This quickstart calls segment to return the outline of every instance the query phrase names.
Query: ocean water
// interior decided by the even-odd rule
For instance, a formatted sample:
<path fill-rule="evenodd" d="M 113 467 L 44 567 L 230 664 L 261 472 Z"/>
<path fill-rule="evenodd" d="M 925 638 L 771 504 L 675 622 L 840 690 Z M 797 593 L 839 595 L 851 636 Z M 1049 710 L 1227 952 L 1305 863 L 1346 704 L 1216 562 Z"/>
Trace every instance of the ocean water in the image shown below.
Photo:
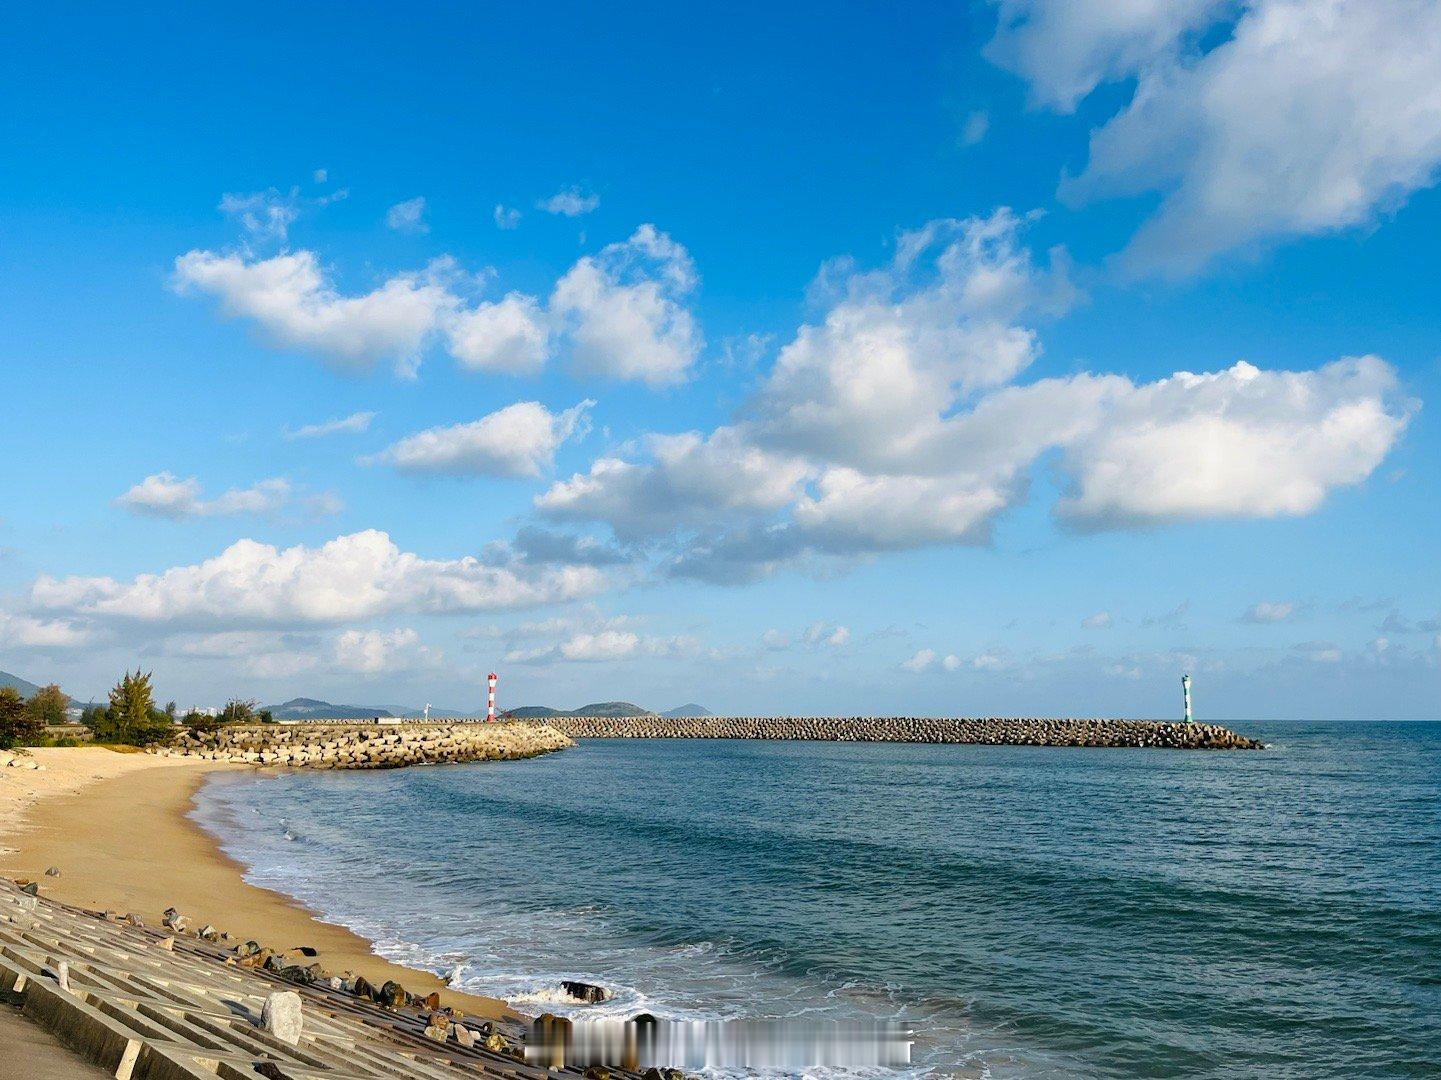
<path fill-rule="evenodd" d="M 538 760 L 387 771 L 216 775 L 203 789 L 195 814 L 257 883 L 285 892 L 372 939 L 388 957 L 457 976 L 463 988 L 555 1011 L 559 978 L 577 976 L 618 990 L 600 1012 L 688 1017 L 906 1018 L 917 1028 L 916 1072 L 939 1076 L 1397 1077 L 1441 1074 L 1441 723 L 1236 724 L 1272 744 L 1266 752 L 1205 753 L 823 743 L 596 741 Z"/>

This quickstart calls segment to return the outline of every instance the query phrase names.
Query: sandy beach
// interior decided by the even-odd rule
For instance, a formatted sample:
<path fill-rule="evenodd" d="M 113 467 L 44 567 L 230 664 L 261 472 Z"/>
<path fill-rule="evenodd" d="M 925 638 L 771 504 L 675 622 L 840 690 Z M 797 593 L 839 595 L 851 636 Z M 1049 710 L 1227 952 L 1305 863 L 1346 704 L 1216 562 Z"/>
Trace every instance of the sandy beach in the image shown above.
<path fill-rule="evenodd" d="M 331 972 L 355 971 L 377 985 L 394 978 L 414 993 L 440 990 L 443 1002 L 470 1015 L 491 1018 L 510 1013 L 503 1001 L 450 991 L 436 975 L 400 967 L 375 955 L 366 940 L 344 928 L 323 921 L 285 896 L 245 883 L 240 867 L 221 852 L 215 840 L 187 817 L 194 796 L 208 771 L 238 768 L 224 763 L 120 753 L 97 747 L 41 748 L 30 752 L 43 769 L 0 767 L 0 874 L 41 880 L 45 896 L 90 909 L 138 913 L 149 925 L 159 925 L 164 910 L 172 905 L 189 917 L 194 928 L 208 923 L 242 941 L 251 938 L 274 948 L 314 947 L 319 953 L 318 962 Z M 49 866 L 61 870 L 59 878 L 42 876 Z"/>

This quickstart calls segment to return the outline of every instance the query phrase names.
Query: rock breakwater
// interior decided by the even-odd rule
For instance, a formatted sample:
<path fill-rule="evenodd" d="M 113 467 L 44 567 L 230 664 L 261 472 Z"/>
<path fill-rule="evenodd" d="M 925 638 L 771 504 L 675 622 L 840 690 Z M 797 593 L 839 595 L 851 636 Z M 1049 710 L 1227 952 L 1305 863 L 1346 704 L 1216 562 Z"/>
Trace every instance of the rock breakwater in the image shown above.
<path fill-rule="evenodd" d="M 771 740 L 864 741 L 1086 747 L 1200 749 L 1262 749 L 1264 744 L 1218 725 L 1137 720 L 1099 719 L 855 717 L 715 717 L 671 718 L 646 716 L 638 717 L 551 717 L 546 722 L 572 738 L 766 739 Z"/>
<path fill-rule="evenodd" d="M 212 732 L 183 734 L 172 745 L 153 751 L 161 755 L 191 757 L 265 766 L 347 769 L 397 768 L 408 765 L 526 758 L 569 747 L 573 740 L 548 724 L 515 721 L 493 723 L 405 724 L 269 724 L 228 726 Z"/>

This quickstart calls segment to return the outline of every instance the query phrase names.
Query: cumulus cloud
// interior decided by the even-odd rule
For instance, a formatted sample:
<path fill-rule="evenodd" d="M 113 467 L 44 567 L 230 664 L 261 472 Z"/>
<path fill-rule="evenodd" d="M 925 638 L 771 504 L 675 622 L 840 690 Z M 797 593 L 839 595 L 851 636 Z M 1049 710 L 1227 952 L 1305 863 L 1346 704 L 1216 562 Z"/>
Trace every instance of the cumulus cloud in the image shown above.
<path fill-rule="evenodd" d="M 345 370 L 368 370 L 383 358 L 391 361 L 400 375 L 414 376 L 423 346 L 442 318 L 456 308 L 458 300 L 442 280 L 450 266 L 442 260 L 422 273 L 397 274 L 369 292 L 346 297 L 337 290 L 311 251 L 299 251 L 253 261 L 241 255 L 194 250 L 176 258 L 173 283 L 181 293 L 200 292 L 217 298 L 225 316 L 251 319 L 269 341 L 280 347 L 311 351 Z"/>
<path fill-rule="evenodd" d="M 549 317 L 536 298 L 512 291 L 499 301 L 479 303 L 470 309 L 456 313 L 448 323 L 446 330 L 450 352 L 464 369 L 472 371 L 493 371 L 518 375 L 535 374 L 543 367 L 550 353 L 552 333 Z"/>
<path fill-rule="evenodd" d="M 594 211 L 599 205 L 600 200 L 598 195 L 585 191 L 577 185 L 563 189 L 550 197 L 539 201 L 536 205 L 538 209 L 550 214 L 568 217 L 578 217 Z"/>
<path fill-rule="evenodd" d="M 1263 601 L 1252 605 L 1242 616 L 1242 621 L 1250 623 L 1260 624 L 1277 623 L 1290 620 L 1296 613 L 1296 606 L 1290 602 L 1273 602 Z"/>
<path fill-rule="evenodd" d="M 235 628 L 333 625 L 393 614 L 460 613 L 523 607 L 580 598 L 599 592 L 607 581 L 597 568 L 582 566 L 531 569 L 489 566 L 475 558 L 429 559 L 400 549 L 384 532 L 369 530 L 338 537 L 316 548 L 298 545 L 284 550 L 249 539 L 240 540 L 210 559 L 124 580 L 103 577 L 41 575 L 30 588 L 30 606 L 37 612 L 71 619 L 158 626 Z"/>
<path fill-rule="evenodd" d="M 549 309 L 569 330 L 574 365 L 581 373 L 619 379 L 633 379 L 659 386 L 684 381 L 700 350 L 703 339 L 683 300 L 696 286 L 694 266 L 684 247 L 648 223 L 638 228 L 627 241 L 609 245 L 595 256 L 582 256 L 554 286 Z"/>
<path fill-rule="evenodd" d="M 339 669 L 363 675 L 377 675 L 432 666 L 441 661 L 441 653 L 423 644 L 417 631 L 407 628 L 389 631 L 371 630 L 346 630 L 337 636 L 333 649 L 334 663 Z"/>
<path fill-rule="evenodd" d="M 645 442 L 652 460 L 643 466 L 615 458 L 598 458 L 587 472 L 559 482 L 536 498 L 535 505 L 542 514 L 555 519 L 604 521 L 624 540 L 660 536 L 682 526 L 749 513 L 764 513 L 780 509 L 795 498 L 807 467 L 798 460 L 748 445 L 739 430 L 721 427 L 707 438 L 695 432 L 671 436 L 649 436 Z"/>
<path fill-rule="evenodd" d="M 497 228 L 508 231 L 517 228 L 522 218 L 522 213 L 518 209 L 508 208 L 501 204 L 496 204 L 493 211 L 493 219 Z"/>
<path fill-rule="evenodd" d="M 306 496 L 298 492 L 288 480 L 277 477 L 259 481 L 249 487 L 230 489 L 212 499 L 203 499 L 201 483 L 194 477 L 181 479 L 166 470 L 147 477 L 117 498 L 116 504 L 138 515 L 176 520 L 242 515 L 271 516 L 294 506 L 318 517 L 335 513 L 344 507 L 334 493 Z"/>
<path fill-rule="evenodd" d="M 1441 7 L 1430 0 L 1184 0 L 1117 4 L 1096 0 L 1005 0 L 999 32 L 988 51 L 992 58 L 1028 79 L 1037 102 L 1066 111 L 1101 81 L 1135 77 L 1130 103 L 1092 135 L 1088 165 L 1061 188 L 1069 200 L 1160 192 L 1162 203 L 1124 253 L 1127 266 L 1141 273 L 1187 274 L 1227 251 L 1366 224 L 1436 180 L 1441 158 Z M 1215 42 L 1206 52 L 1196 46 L 1201 31 Z"/>
<path fill-rule="evenodd" d="M 518 402 L 472 422 L 432 428 L 404 438 L 368 460 L 388 463 L 404 473 L 425 474 L 516 477 L 536 477 L 552 465 L 556 451 L 566 440 L 584 433 L 586 413 L 595 403 L 589 399 L 555 414 L 536 401 Z"/>
<path fill-rule="evenodd" d="M 73 648 L 92 644 L 97 636 L 94 628 L 65 619 L 37 618 L 29 615 L 0 612 L 0 638 L 9 648 L 44 650 Z"/>
<path fill-rule="evenodd" d="M 1082 619 L 1081 624 L 1083 628 L 1092 629 L 1102 629 L 1111 627 L 1113 623 L 1113 618 L 1110 612 L 1106 611 L 1100 611 Z"/>
<path fill-rule="evenodd" d="M 393 205 L 387 211 L 385 219 L 387 227 L 394 231 L 411 234 L 424 234 L 429 232 L 429 225 L 425 219 L 427 206 L 425 197 L 420 196 Z"/>
<path fill-rule="evenodd" d="M 937 658 L 936 651 L 926 648 L 919 650 L 908 659 L 899 664 L 902 669 L 915 673 L 922 672 L 933 664 Z"/>
<path fill-rule="evenodd" d="M 1360 483 L 1377 468 L 1407 425 L 1415 404 L 1399 398 L 1394 370 L 1377 357 L 1341 360 L 1310 372 L 1262 371 L 1245 361 L 1219 372 L 1198 375 L 1183 372 L 1156 382 L 1123 389 L 1112 398 L 1104 423 L 1068 442 L 1062 462 L 1071 486 L 1056 509 L 1061 518 L 1082 527 L 1109 527 L 1211 518 L 1300 516 L 1316 510 L 1331 491 Z"/>
<path fill-rule="evenodd" d="M 289 441 L 326 437 L 338 434 L 361 434 L 367 432 L 377 413 L 373 411 L 364 411 L 351 414 L 345 417 L 307 425 L 283 432 L 283 437 Z"/>
<path fill-rule="evenodd" d="M 619 565 L 628 562 L 628 556 L 616 547 L 592 537 L 555 532 L 533 526 L 520 527 L 510 542 L 504 546 L 504 554 L 523 562 L 540 565 L 585 565 L 598 567 Z"/>
<path fill-rule="evenodd" d="M 1265 371 L 1245 362 L 1211 373 L 1182 372 L 1147 383 L 1087 372 L 1017 384 L 1037 353 L 1036 334 L 1021 322 L 1063 308 L 1075 298 L 1060 254 L 1043 267 L 1019 243 L 1027 219 L 1003 209 L 985 218 L 938 222 L 900 237 L 891 263 L 871 273 L 842 262 L 825 268 L 816 292 L 830 298 L 821 318 L 798 329 L 737 418 L 711 432 L 642 438 L 629 452 L 607 456 L 536 497 L 537 510 L 552 519 L 606 523 L 622 540 L 675 543 L 668 573 L 718 583 L 745 583 L 783 566 L 933 545 L 986 544 L 999 515 L 1025 498 L 1037 462 L 1052 461 L 1065 487 L 1053 513 L 1065 526 L 1085 530 L 1147 527 L 1198 519 L 1292 516 L 1314 512 L 1331 492 L 1365 481 L 1398 441 L 1417 405 L 1402 395 L 1393 369 L 1375 356 L 1345 359 L 1311 371 Z"/>

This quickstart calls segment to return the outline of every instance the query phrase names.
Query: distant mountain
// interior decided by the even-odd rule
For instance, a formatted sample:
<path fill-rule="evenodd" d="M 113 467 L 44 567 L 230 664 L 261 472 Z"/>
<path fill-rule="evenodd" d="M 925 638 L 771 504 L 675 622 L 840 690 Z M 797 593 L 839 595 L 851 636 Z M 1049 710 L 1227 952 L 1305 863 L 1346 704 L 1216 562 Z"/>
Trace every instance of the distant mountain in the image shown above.
<path fill-rule="evenodd" d="M 12 687 L 18 691 L 22 697 L 28 698 L 33 696 L 41 687 L 29 681 L 0 670 L 0 687 Z M 66 695 L 68 701 L 78 705 L 78 701 L 69 695 Z"/>
<path fill-rule="evenodd" d="M 0 687 L 11 687 L 17 690 L 22 697 L 29 698 L 41 688 L 35 684 L 4 671 L 0 671 Z"/>
<path fill-rule="evenodd" d="M 694 702 L 685 704 L 659 714 L 663 717 L 672 718 L 708 717 L 714 715 L 711 711 Z"/>
<path fill-rule="evenodd" d="M 516 719 L 543 719 L 551 717 L 624 717 L 657 715 L 652 711 L 629 702 L 616 701 L 589 704 L 573 710 L 561 710 L 543 706 L 524 706 L 506 711 L 506 715 Z"/>
<path fill-rule="evenodd" d="M 263 706 L 276 720 L 321 720 L 370 718 L 374 717 L 391 718 L 395 715 L 389 710 L 373 706 L 361 705 L 332 704 L 321 700 L 297 697 L 278 705 Z"/>

